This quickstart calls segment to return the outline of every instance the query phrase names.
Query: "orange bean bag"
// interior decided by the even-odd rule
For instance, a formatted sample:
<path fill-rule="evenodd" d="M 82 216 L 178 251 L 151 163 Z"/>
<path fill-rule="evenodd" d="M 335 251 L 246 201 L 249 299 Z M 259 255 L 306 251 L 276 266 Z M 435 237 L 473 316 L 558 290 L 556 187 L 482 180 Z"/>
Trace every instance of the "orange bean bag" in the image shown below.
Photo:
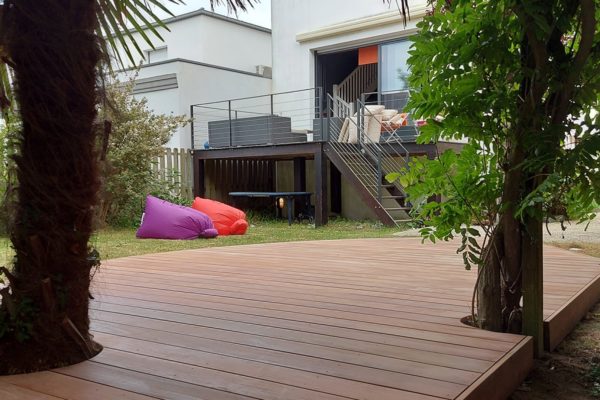
<path fill-rule="evenodd" d="M 215 227 L 220 235 L 242 235 L 246 233 L 248 226 L 245 213 L 238 209 L 223 203 L 213 200 L 196 197 L 192 204 L 192 208 L 206 214 L 212 219 L 214 227 Z"/>

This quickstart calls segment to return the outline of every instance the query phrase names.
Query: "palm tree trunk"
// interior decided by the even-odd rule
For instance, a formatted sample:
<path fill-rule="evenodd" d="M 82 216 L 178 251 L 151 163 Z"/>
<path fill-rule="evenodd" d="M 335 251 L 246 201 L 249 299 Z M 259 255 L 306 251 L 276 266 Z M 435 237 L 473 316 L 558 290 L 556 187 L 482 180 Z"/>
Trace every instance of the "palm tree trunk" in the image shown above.
<path fill-rule="evenodd" d="M 0 374 L 26 372 L 79 362 L 98 353 L 102 348 L 90 340 L 88 311 L 90 278 L 96 265 L 96 258 L 91 256 L 88 244 L 93 228 L 93 218 L 99 184 L 96 153 L 96 134 L 92 126 L 96 116 L 96 70 L 100 55 L 95 31 L 95 0 L 47 0 L 40 4 L 39 0 L 5 1 L 3 21 L 8 53 L 14 69 L 17 89 L 16 94 L 23 125 L 19 153 L 16 158 L 18 189 L 13 211 L 14 223 L 10 228 L 11 238 L 16 254 L 10 284 L 12 293 L 4 292 L 2 308 L 20 321 L 20 329 L 14 328 L 0 340 Z"/>

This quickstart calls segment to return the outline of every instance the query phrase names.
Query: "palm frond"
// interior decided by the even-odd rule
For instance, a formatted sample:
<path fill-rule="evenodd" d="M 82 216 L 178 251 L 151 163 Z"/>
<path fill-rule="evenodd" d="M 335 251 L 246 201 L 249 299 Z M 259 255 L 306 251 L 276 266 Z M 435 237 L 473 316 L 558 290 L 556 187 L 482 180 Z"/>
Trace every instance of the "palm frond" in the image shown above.
<path fill-rule="evenodd" d="M 211 0 L 210 3 L 213 10 L 216 5 L 223 5 L 223 4 L 227 6 L 228 12 L 232 12 L 237 16 L 239 10 L 246 12 L 249 8 L 247 7 L 254 8 L 254 4 L 260 3 L 260 0 Z"/>
<path fill-rule="evenodd" d="M 399 13 L 402 15 L 405 27 L 407 23 L 407 19 L 410 19 L 410 11 L 409 7 L 408 0 L 382 0 L 385 2 L 383 3 L 387 3 L 391 6 L 393 2 L 397 8 Z"/>
<path fill-rule="evenodd" d="M 107 39 L 101 45 L 105 55 L 109 54 L 112 47 L 120 65 L 125 66 L 123 58 L 117 50 L 117 45 L 120 44 L 127 58 L 131 63 L 135 63 L 134 52 L 144 57 L 144 53 L 135 39 L 133 33 L 139 33 L 145 43 L 154 49 L 154 44 L 146 31 L 150 32 L 156 38 L 163 40 L 157 29 L 162 28 L 168 31 L 168 27 L 164 23 L 152 9 L 153 6 L 171 16 L 175 15 L 164 5 L 162 0 L 96 0 L 97 5 L 98 35 Z M 184 0 L 166 0 L 171 4 L 184 4 Z"/>
<path fill-rule="evenodd" d="M 127 58 L 131 63 L 135 63 L 134 51 L 144 58 L 144 54 L 134 37 L 134 33 L 138 33 L 142 39 L 151 49 L 156 49 L 149 34 L 162 41 L 163 39 L 157 28 L 161 28 L 169 31 L 168 28 L 152 9 L 154 7 L 166 13 L 170 16 L 175 16 L 165 4 L 165 0 L 95 0 L 97 1 L 98 35 L 107 39 L 101 45 L 105 55 L 110 54 L 110 47 L 114 52 L 120 65 L 124 67 L 125 63 L 121 55 L 117 50 L 117 45 L 120 44 Z M 226 5 L 229 12 L 237 14 L 238 10 L 246 11 L 260 0 L 210 0 L 211 8 L 220 5 Z M 177 5 L 184 4 L 184 0 L 166 0 L 169 3 Z"/>

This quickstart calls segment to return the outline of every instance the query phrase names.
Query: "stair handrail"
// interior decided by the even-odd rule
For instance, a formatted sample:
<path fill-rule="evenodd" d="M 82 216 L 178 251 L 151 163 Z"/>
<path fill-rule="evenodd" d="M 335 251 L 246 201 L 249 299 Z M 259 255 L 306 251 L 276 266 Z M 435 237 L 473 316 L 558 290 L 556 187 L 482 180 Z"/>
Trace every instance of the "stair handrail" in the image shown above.
<path fill-rule="evenodd" d="M 356 143 L 343 143 L 339 141 L 340 129 L 343 124 L 333 124 L 329 121 L 329 146 L 336 155 L 350 170 L 358 181 L 372 197 L 376 202 L 380 211 L 384 213 L 390 221 L 398 222 L 383 204 L 383 174 L 385 170 L 398 171 L 401 167 L 398 163 L 394 163 L 389 151 L 381 146 L 375 146 L 364 131 L 364 127 L 360 118 L 360 113 L 355 113 L 356 119 L 350 117 L 354 116 L 349 112 L 349 108 L 339 108 L 343 111 L 337 116 L 342 122 L 348 118 L 349 123 L 353 124 L 357 131 L 358 139 Z M 332 116 L 336 97 L 327 94 L 327 107 L 328 115 Z M 404 194 L 403 187 L 394 185 L 400 189 L 400 193 Z M 373 156 L 374 150 L 379 156 Z"/>
<path fill-rule="evenodd" d="M 357 178 L 365 188 L 368 191 L 374 196 L 373 187 L 376 183 L 375 179 L 376 171 L 370 162 L 365 153 L 361 152 L 359 144 L 353 144 L 341 143 L 339 140 L 339 130 L 334 129 L 330 122 L 329 127 L 329 145 L 344 162 L 352 169 L 354 169 L 348 165 L 352 162 L 349 158 L 347 154 L 352 153 L 357 157 L 365 161 L 365 165 L 359 167 L 360 176 L 357 175 Z M 328 110 L 331 114 L 333 110 L 333 105 L 335 101 L 334 97 L 328 94 L 327 96 Z M 351 116 L 353 115 L 348 112 L 349 108 L 345 108 L 346 113 L 339 116 L 341 120 L 348 118 L 352 122 Z M 367 176 L 373 176 L 373 180 L 368 181 Z"/>
<path fill-rule="evenodd" d="M 332 111 L 333 116 L 337 117 L 346 116 L 350 116 L 354 114 L 354 103 L 350 103 L 345 101 L 340 97 L 334 94 L 333 96 L 327 95 L 331 98 L 332 106 Z"/>
<path fill-rule="evenodd" d="M 377 165 L 381 165 L 381 179 L 386 174 L 393 172 L 398 172 L 407 167 L 410 157 L 409 151 L 404 145 L 398 136 L 391 144 L 389 141 L 384 144 L 372 140 L 366 133 L 364 123 L 364 116 L 366 115 L 375 120 L 375 115 L 366 107 L 365 100 L 365 93 L 357 101 L 358 107 L 357 119 L 362 122 L 358 124 L 359 134 L 359 142 L 362 148 L 371 158 Z M 391 182 L 400 192 L 405 193 L 404 187 L 397 181 Z M 387 134 L 393 135 L 394 134 L 385 127 Z M 396 161 L 398 158 L 402 160 L 402 164 Z M 382 185 L 383 178 L 379 181 Z M 400 153 L 396 147 L 401 149 Z M 381 191 L 380 186 L 377 191 Z M 398 145 L 395 147 L 394 144 Z"/>
<path fill-rule="evenodd" d="M 333 86 L 333 93 L 334 97 L 338 97 L 349 103 L 352 103 L 358 99 L 361 93 L 369 91 L 372 85 L 377 82 L 377 75 L 378 71 L 377 64 L 365 64 L 357 66 L 344 80 L 338 84 Z"/>

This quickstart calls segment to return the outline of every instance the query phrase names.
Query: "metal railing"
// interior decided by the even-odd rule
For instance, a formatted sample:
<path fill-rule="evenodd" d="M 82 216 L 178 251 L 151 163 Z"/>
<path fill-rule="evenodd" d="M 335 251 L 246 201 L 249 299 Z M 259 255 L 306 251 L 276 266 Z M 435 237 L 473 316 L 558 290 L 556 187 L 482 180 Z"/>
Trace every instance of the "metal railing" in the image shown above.
<path fill-rule="evenodd" d="M 190 105 L 192 141 L 193 149 L 233 147 L 263 145 L 272 145 L 326 140 L 323 117 L 323 105 L 321 88 L 308 89 L 199 104 Z"/>
<path fill-rule="evenodd" d="M 367 64 L 363 65 L 360 65 L 341 82 L 337 85 L 333 85 L 333 98 L 340 98 L 346 102 L 351 103 L 360 97 L 361 93 L 374 90 L 377 86 L 378 68 L 378 64 Z"/>
<path fill-rule="evenodd" d="M 396 126 L 380 121 L 378 116 L 373 113 L 368 106 L 369 102 L 366 100 L 371 93 L 364 93 L 357 102 L 359 129 L 359 141 L 362 145 L 362 149 L 376 163 L 380 180 L 381 182 L 388 173 L 395 172 L 399 172 L 408 166 L 410 155 L 408 149 L 404 146 L 403 142 L 409 138 L 412 140 L 418 133 L 417 128 L 407 115 L 407 125 L 402 125 Z M 365 125 L 365 120 L 366 116 L 370 119 L 369 123 L 373 123 L 378 127 L 379 133 L 377 140 L 373 139 L 372 135 L 369 135 Z M 405 111 L 404 107 L 407 103 L 409 94 L 407 90 L 402 92 L 392 92 L 401 96 L 400 100 L 404 105 L 396 111 Z M 397 180 L 389 184 L 395 186 L 400 192 L 404 193 L 404 189 Z M 410 136 L 403 135 L 398 132 L 401 128 L 405 128 L 411 132 Z M 386 102 L 380 99 L 375 102 L 371 102 L 371 105 L 381 105 L 386 106 Z M 382 188 L 379 185 L 378 190 L 380 201 Z"/>
<path fill-rule="evenodd" d="M 342 129 L 355 129 L 360 136 L 358 125 L 353 121 L 353 117 L 351 113 L 351 108 L 346 107 L 342 104 L 336 104 L 337 99 L 329 95 L 327 96 L 327 108 L 329 115 L 334 115 L 334 108 L 337 115 L 328 119 L 329 145 L 355 174 L 358 179 L 368 191 L 374 195 L 375 193 L 377 174 L 376 168 L 365 152 L 361 151 L 361 147 L 358 143 L 352 143 L 340 137 L 342 133 Z M 352 128 L 343 126 L 353 124 Z"/>
<path fill-rule="evenodd" d="M 388 183 L 383 179 L 387 173 L 400 171 L 407 167 L 410 155 L 403 143 L 403 137 L 396 134 L 394 125 L 383 123 L 380 116 L 373 113 L 369 107 L 366 100 L 369 94 L 364 94 L 356 103 L 357 112 L 352 114 L 353 107 L 333 96 L 327 95 L 327 107 L 328 115 L 333 115 L 328 119 L 329 145 L 349 168 L 365 188 L 377 201 L 382 209 L 386 210 L 391 219 L 395 219 L 389 211 L 400 209 L 405 207 L 385 207 L 384 198 L 402 198 L 405 193 L 404 189 L 398 181 Z"/>

